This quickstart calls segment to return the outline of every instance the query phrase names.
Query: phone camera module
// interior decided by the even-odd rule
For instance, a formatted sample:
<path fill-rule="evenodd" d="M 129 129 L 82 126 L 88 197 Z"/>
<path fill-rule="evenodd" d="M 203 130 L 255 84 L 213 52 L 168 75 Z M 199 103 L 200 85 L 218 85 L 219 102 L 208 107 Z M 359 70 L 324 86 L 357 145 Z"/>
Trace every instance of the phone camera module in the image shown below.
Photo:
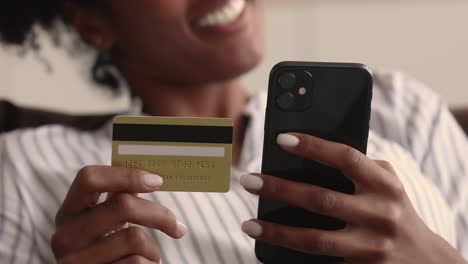
<path fill-rule="evenodd" d="M 294 105 L 295 99 L 294 95 L 292 93 L 288 92 L 281 95 L 277 98 L 277 103 L 280 108 L 284 110 L 289 110 Z"/>
<path fill-rule="evenodd" d="M 280 76 L 279 81 L 281 88 L 286 89 L 293 89 L 296 83 L 296 77 L 293 73 L 289 72 L 290 73 L 285 73 Z"/>

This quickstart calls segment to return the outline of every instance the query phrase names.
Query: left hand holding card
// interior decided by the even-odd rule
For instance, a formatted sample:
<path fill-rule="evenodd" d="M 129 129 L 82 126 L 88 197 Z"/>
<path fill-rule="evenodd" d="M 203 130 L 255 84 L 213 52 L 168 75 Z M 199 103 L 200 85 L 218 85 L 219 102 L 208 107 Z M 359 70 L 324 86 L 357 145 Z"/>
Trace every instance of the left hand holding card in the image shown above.
<path fill-rule="evenodd" d="M 177 219 L 176 215 L 168 208 L 161 204 L 138 197 L 132 193 L 150 193 L 158 190 L 162 181 L 161 177 L 135 169 L 105 166 L 86 166 L 81 169 L 76 176 L 55 218 L 55 231 L 50 240 L 51 248 L 58 263 L 141 263 L 142 259 L 146 263 L 160 263 L 159 245 L 143 230 L 147 228 L 155 229 L 175 239 L 180 239 L 189 232 L 187 227 Z M 99 203 L 100 194 L 114 192 L 112 199 Z M 136 225 L 128 228 L 121 228 L 123 223 L 130 223 Z"/>
<path fill-rule="evenodd" d="M 232 155 L 233 119 L 209 118 L 190 118 L 141 116 L 137 117 L 125 116 L 116 116 L 113 121 L 112 166 L 135 168 L 157 174 L 164 178 L 164 183 L 160 190 L 165 191 L 196 192 L 228 192 L 230 187 Z"/>

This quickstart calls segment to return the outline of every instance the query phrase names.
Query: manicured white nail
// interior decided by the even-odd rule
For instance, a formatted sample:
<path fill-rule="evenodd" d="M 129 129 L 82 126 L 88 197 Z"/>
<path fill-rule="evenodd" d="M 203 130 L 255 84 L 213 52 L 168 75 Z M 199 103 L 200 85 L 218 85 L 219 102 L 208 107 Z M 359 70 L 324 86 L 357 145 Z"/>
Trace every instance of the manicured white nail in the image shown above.
<path fill-rule="evenodd" d="M 240 183 L 245 189 L 257 191 L 262 189 L 263 185 L 263 179 L 257 176 L 248 174 L 249 175 L 243 175 L 240 180 Z"/>
<path fill-rule="evenodd" d="M 178 237 L 180 237 L 180 238 L 186 235 L 188 231 L 188 230 L 187 226 L 178 220 L 176 220 L 177 230 L 176 232 Z"/>
<path fill-rule="evenodd" d="M 263 229 L 261 225 L 256 222 L 252 221 L 247 221 L 243 223 L 241 228 L 243 232 L 250 236 L 256 237 L 260 237 L 262 235 L 263 231 Z"/>
<path fill-rule="evenodd" d="M 163 178 L 160 176 L 153 174 L 145 174 L 143 175 L 142 176 L 143 182 L 146 186 L 150 188 L 154 188 L 161 187 L 163 183 Z"/>
<path fill-rule="evenodd" d="M 300 141 L 298 137 L 288 134 L 279 134 L 277 138 L 277 143 L 282 146 L 287 147 L 295 147 L 299 145 Z"/>

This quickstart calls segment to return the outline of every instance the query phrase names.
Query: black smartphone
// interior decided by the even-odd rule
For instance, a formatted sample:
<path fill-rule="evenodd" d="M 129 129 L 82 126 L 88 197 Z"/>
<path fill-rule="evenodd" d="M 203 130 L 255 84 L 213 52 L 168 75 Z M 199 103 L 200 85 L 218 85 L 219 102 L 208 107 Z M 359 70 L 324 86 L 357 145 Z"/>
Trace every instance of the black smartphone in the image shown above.
<path fill-rule="evenodd" d="M 265 121 L 265 131 L 262 166 L 262 173 L 275 176 L 289 180 L 307 183 L 350 194 L 354 193 L 354 185 L 339 171 L 312 160 L 308 160 L 288 153 L 279 147 L 276 142 L 278 134 L 289 132 L 296 132 L 308 134 L 328 140 L 348 145 L 366 154 L 369 127 L 373 81 L 372 74 L 365 65 L 348 63 L 283 62 L 276 65 L 271 71 L 269 83 L 268 100 Z M 346 223 L 342 221 L 314 213 L 273 200 L 260 197 L 258 212 L 259 219 L 283 225 L 328 230 L 339 230 L 345 227 Z M 311 264 L 334 263 L 343 260 L 338 257 L 311 255 L 257 241 L 255 250 L 258 259 L 265 264 L 287 263 L 296 264 L 306 263 Z"/>

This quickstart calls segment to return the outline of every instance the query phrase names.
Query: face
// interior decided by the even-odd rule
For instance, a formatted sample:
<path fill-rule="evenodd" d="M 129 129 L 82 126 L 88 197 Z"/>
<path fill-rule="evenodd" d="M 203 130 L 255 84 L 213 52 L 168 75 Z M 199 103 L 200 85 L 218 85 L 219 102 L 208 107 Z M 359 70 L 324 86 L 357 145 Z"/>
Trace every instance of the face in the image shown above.
<path fill-rule="evenodd" d="M 131 71 L 136 71 L 149 75 L 155 80 L 162 83 L 193 84 L 211 82 L 216 82 L 235 78 L 255 67 L 261 59 L 263 47 L 262 16 L 262 0 L 140 0 L 136 1 L 122 0 L 109 0 L 107 4 L 110 11 L 106 17 L 106 22 L 111 33 L 106 35 L 112 38 L 112 52 L 114 57 L 120 65 Z"/>

